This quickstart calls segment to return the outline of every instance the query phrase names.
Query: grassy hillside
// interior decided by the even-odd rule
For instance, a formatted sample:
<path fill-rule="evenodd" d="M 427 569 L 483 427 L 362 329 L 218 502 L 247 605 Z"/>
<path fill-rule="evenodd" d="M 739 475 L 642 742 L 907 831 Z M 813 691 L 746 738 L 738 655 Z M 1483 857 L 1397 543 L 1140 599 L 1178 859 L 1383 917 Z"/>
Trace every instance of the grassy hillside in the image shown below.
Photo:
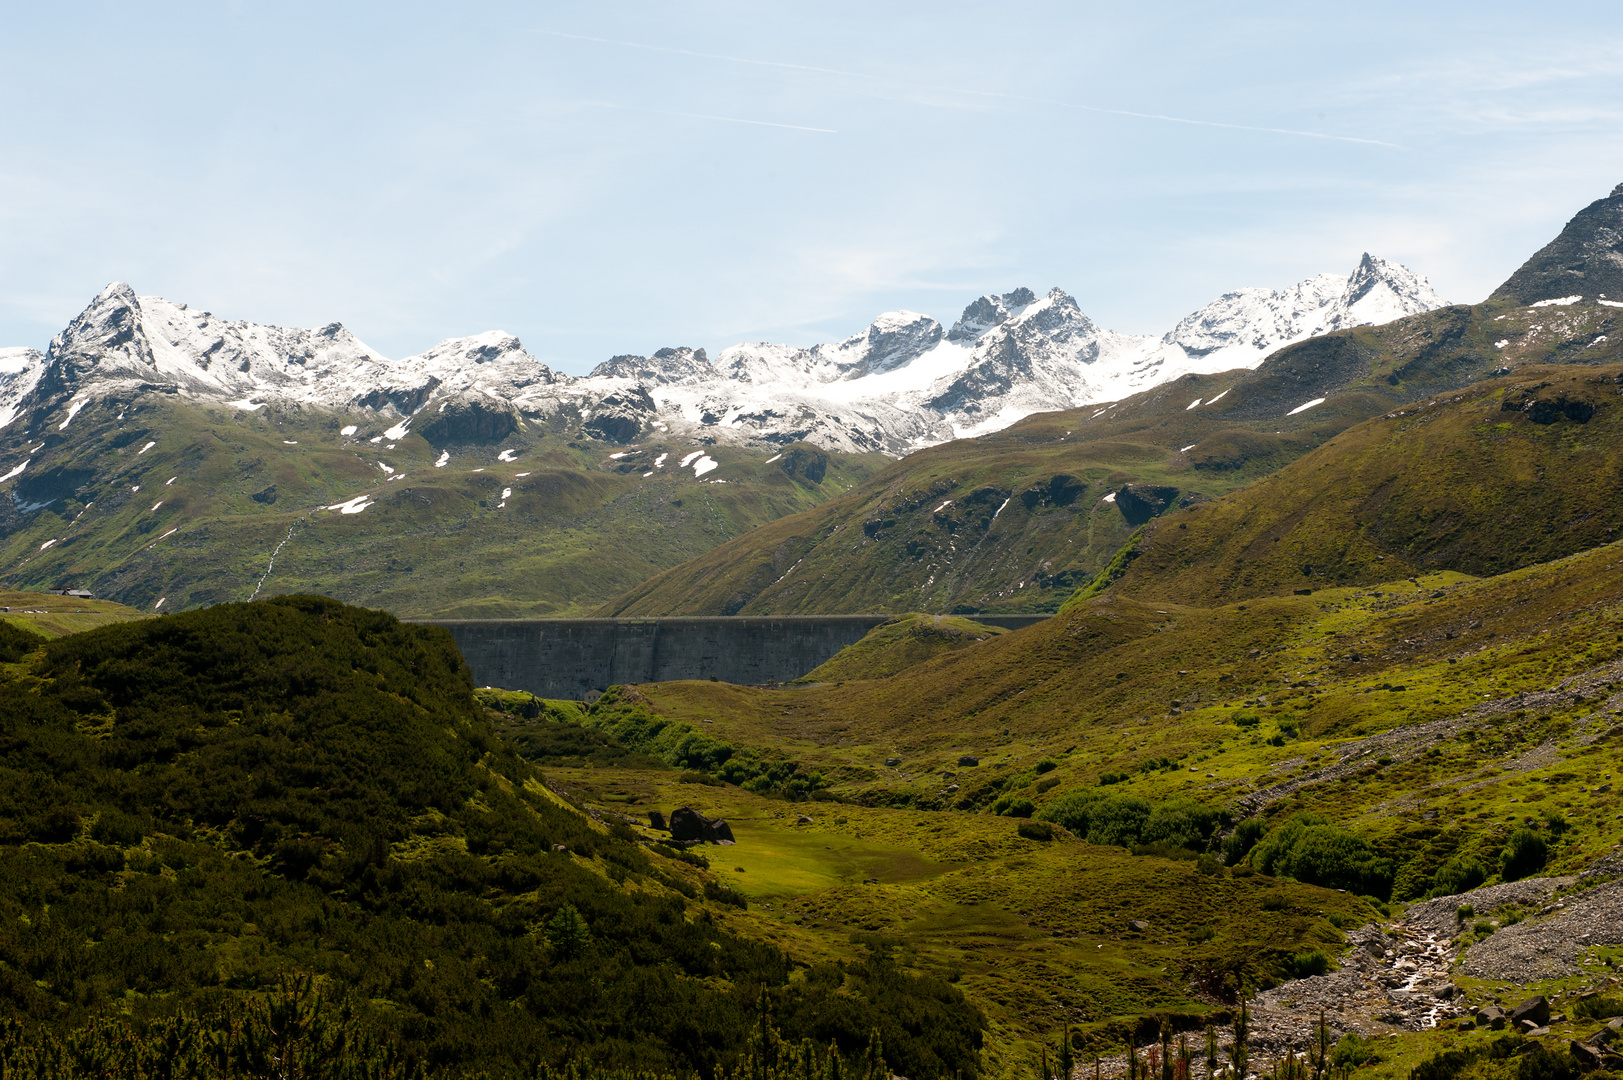
<path fill-rule="evenodd" d="M 816 682 L 884 678 L 945 652 L 970 645 L 1007 631 L 975 622 L 967 618 L 914 613 L 895 618 L 873 629 L 859 641 L 841 651 L 797 682 Z"/>
<path fill-rule="evenodd" d="M 531 423 L 490 444 L 432 444 L 416 433 L 388 439 L 389 419 L 267 405 L 254 412 L 191 405 L 149 393 L 126 405 L 92 403 L 62 432 L 0 432 L 0 466 L 28 465 L 6 484 L 0 511 L 0 578 L 18 589 L 69 582 L 142 610 L 176 610 L 250 598 L 263 579 L 262 595 L 314 591 L 411 616 L 579 615 L 646 577 L 777 517 L 810 508 L 868 475 L 886 459 L 831 455 L 804 445 L 762 452 L 651 441 L 628 447 L 568 437 Z M 701 450 L 719 464 L 702 477 L 679 462 Z"/>
<path fill-rule="evenodd" d="M 144 613 L 117 603 L 96 599 L 88 600 L 47 593 L 0 591 L 0 621 L 4 621 L 50 638 L 129 620 L 150 617 Z"/>
<path fill-rule="evenodd" d="M 775 1028 L 790 1044 L 811 1036 L 856 1060 L 878 1029 L 888 1063 L 924 1076 L 977 1074 L 980 1018 L 952 986 L 903 972 L 884 952 L 847 944 L 808 978 L 776 947 L 753 939 L 745 900 L 692 859 L 642 847 L 624 823 L 592 820 L 562 798 L 495 733 L 448 634 L 316 597 L 292 597 L 101 628 L 42 645 L 0 681 L 0 997 L 7 1017 L 0 1044 L 7 1059 L 64 1031 L 115 1074 L 131 1043 L 117 1031 L 177 1024 L 200 1040 L 168 1049 L 176 1075 L 261 1075 L 242 1063 L 212 1073 L 199 1063 L 243 1015 L 274 1004 L 290 976 L 314 977 L 331 1005 L 322 1025 L 346 1025 L 389 1048 L 388 1060 L 439 1075 L 526 1075 L 567 1060 L 683 1072 L 734 1068 L 748 1052 L 764 991 Z M 363 1062 L 340 1055 L 309 1075 L 336 1076 Z"/>
<path fill-rule="evenodd" d="M 1623 525 L 1623 498 L 1615 479 L 1623 474 L 1623 366 L 1548 367 L 1527 364 L 1509 375 L 1414 404 L 1356 426 L 1257 484 L 1217 501 L 1166 515 L 1144 530 L 1113 589 L 1127 594 L 1201 604 L 1336 585 L 1370 584 L 1440 569 L 1483 575 L 1558 558 L 1617 538 Z"/>
<path fill-rule="evenodd" d="M 1187 377 L 1111 406 L 1036 416 L 995 435 L 956 442 L 914 454 L 814 510 L 783 518 L 652 578 L 597 610 L 599 615 L 722 614 L 800 614 L 919 609 L 960 613 L 1052 610 L 1106 567 L 1134 530 L 1160 513 L 1233 492 L 1320 446 L 1353 424 L 1439 392 L 1457 390 L 1510 367 L 1543 362 L 1614 364 L 1623 354 L 1618 311 L 1595 303 L 1538 308 L 1496 304 L 1444 309 L 1388 324 L 1325 335 L 1277 352 L 1256 370 Z"/>
<path fill-rule="evenodd" d="M 1329 923 L 1308 918 L 1262 943 L 1247 929 L 1286 876 L 1348 892 L 1306 894 L 1283 905 L 1352 927 L 1381 909 L 1335 906 L 1365 892 L 1390 905 L 1532 875 L 1573 874 L 1623 845 L 1623 811 L 1611 781 L 1623 767 L 1623 543 L 1488 577 L 1433 571 L 1382 583 L 1202 607 L 1139 600 L 1110 591 L 1076 603 L 1044 623 L 970 644 L 882 678 L 770 690 L 691 682 L 636 687 L 634 708 L 753 754 L 780 754 L 829 783 L 824 793 L 793 807 L 732 787 L 648 781 L 609 766 L 560 774 L 589 803 L 667 809 L 684 801 L 738 818 L 760 839 L 761 853 L 729 855 L 741 882 L 771 904 L 776 941 L 831 944 L 854 932 L 889 934 L 913 951 L 922 970 L 954 973 L 991 1022 L 991 1050 L 1017 1072 L 1064 1021 L 1078 1026 L 1086 1046 L 1121 1046 L 1142 1010 L 1202 1011 L 1240 979 L 1258 987 L 1310 968 L 1313 949 L 1351 965 Z M 1384 1039 L 1372 1074 L 1401 1077 L 1422 1058 L 1466 1040 L 1368 1013 L 1357 1030 Z M 1550 993 L 1564 1010 L 1595 987 L 1582 974 L 1519 982 L 1459 969 L 1449 976 L 1473 1004 Z M 1447 947 L 1456 956 L 1518 921 L 1556 918 L 1557 907 L 1519 907 L 1449 932 Z M 1608 937 L 1578 947 L 1588 963 L 1615 956 Z M 1317 1016 L 1306 1006 L 1293 1019 L 1303 1041 Z M 1051 840 L 1024 838 L 1021 827 L 1050 826 Z M 1561 1030 L 1586 1035 L 1581 1016 Z M 1130 919 L 1152 927 L 1135 939 Z M 624 693 L 605 712 L 629 707 Z"/>

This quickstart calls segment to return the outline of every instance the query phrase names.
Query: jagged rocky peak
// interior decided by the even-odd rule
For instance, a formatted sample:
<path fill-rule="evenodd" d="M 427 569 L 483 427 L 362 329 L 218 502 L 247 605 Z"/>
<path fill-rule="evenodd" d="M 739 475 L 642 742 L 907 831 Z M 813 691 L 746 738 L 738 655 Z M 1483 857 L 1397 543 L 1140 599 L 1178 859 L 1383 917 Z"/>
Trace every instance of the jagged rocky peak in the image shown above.
<path fill-rule="evenodd" d="M 1000 296 L 985 294 L 970 304 L 946 335 L 949 341 L 962 344 L 974 342 L 991 329 L 1007 321 L 1037 299 L 1029 288 L 1021 287 Z"/>
<path fill-rule="evenodd" d="M 1340 320 L 1329 328 L 1335 329 L 1349 326 L 1378 324 L 1444 306 L 1448 303 L 1432 287 L 1427 279 L 1404 266 L 1374 257 L 1366 252 L 1347 281 L 1343 310 L 1336 313 Z"/>
<path fill-rule="evenodd" d="M 909 311 L 891 311 L 879 315 L 865 331 L 833 346 L 819 346 L 815 351 L 823 351 L 838 370 L 841 378 L 852 379 L 893 370 L 904 366 L 941 343 L 944 331 L 939 322 L 929 316 Z"/>
<path fill-rule="evenodd" d="M 1252 287 L 1231 291 L 1181 320 L 1162 340 L 1181 348 L 1189 357 L 1204 358 L 1225 349 L 1237 366 L 1251 366 L 1265 354 L 1291 342 L 1328 331 L 1385 322 L 1446 305 L 1425 278 L 1403 266 L 1364 254 L 1351 275 L 1320 274 L 1279 291 Z"/>
<path fill-rule="evenodd" d="M 1490 296 L 1489 300 L 1509 300 L 1525 305 L 1541 301 L 1576 296 L 1594 299 L 1623 300 L 1623 184 L 1616 186 L 1608 197 L 1595 201 L 1571 219 L 1558 236 L 1528 260 Z"/>
<path fill-rule="evenodd" d="M 622 378 L 646 385 L 677 385 L 701 381 L 714 374 L 704 348 L 668 347 L 658 350 L 650 357 L 631 354 L 618 355 L 596 366 L 587 377 Z"/>

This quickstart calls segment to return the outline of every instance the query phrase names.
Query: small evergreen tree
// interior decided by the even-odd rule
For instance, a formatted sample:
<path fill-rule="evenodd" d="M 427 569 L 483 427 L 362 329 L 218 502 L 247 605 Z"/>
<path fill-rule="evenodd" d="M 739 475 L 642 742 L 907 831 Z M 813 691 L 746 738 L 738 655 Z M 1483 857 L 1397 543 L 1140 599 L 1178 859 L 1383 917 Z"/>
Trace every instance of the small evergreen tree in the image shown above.
<path fill-rule="evenodd" d="M 1061 1080 L 1073 1080 L 1073 1075 L 1075 1064 L 1071 1045 L 1071 1041 L 1068 1024 L 1063 1027 L 1058 1060 Z"/>
<path fill-rule="evenodd" d="M 590 934 L 586 922 L 572 905 L 565 903 L 547 925 L 545 934 L 547 945 L 556 957 L 563 959 L 574 959 L 582 954 L 590 942 Z"/>

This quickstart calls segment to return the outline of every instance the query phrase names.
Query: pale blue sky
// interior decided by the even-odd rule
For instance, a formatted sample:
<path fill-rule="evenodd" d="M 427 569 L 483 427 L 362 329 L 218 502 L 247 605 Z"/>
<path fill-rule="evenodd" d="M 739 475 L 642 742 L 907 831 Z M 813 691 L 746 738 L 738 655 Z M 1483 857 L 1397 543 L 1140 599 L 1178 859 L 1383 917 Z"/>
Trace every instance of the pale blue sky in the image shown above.
<path fill-rule="evenodd" d="M 859 331 L 880 310 L 909 307 L 949 321 L 979 292 L 1063 286 L 1102 326 L 1155 333 L 1230 287 L 1285 285 L 1320 271 L 1349 272 L 1364 249 L 1415 267 L 1451 300 L 1478 301 L 1580 208 L 1623 181 L 1623 4 L 1452 4 L 720 3 L 25 3 L 0 1 L 0 345 L 44 345 L 110 279 L 231 317 L 299 326 L 341 321 L 381 352 L 402 357 L 448 337 L 498 328 L 517 333 L 536 356 L 577 374 L 614 353 L 764 340 L 809 344 Z"/>

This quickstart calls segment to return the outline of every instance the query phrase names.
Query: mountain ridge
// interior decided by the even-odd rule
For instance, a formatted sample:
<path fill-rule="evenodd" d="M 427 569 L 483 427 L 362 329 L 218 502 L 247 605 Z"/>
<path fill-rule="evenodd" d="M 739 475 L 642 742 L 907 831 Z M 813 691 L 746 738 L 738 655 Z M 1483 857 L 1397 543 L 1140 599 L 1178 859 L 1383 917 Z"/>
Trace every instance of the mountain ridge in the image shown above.
<path fill-rule="evenodd" d="M 961 435 L 996 430 L 1029 414 L 1108 398 L 1197 368 L 1249 366 L 1280 345 L 1351 323 L 1429 310 L 1443 303 L 1422 277 L 1366 254 L 1350 276 L 1323 275 L 1281 291 L 1246 289 L 1225 294 L 1158 339 L 1103 330 L 1060 288 L 1039 297 L 1025 287 L 973 301 L 948 331 L 927 314 L 885 311 L 862 331 L 840 341 L 805 348 L 767 343 L 734 344 L 711 360 L 705 350 L 682 347 L 612 357 L 581 378 L 557 372 L 528 353 L 519 339 L 498 329 L 445 341 L 401 360 L 382 356 L 337 322 L 310 330 L 228 321 L 114 281 L 53 339 L 45 353 L 23 348 L 0 349 L 0 430 L 21 418 L 25 428 L 66 428 L 88 400 L 163 391 L 250 412 L 272 401 L 343 411 L 371 411 L 425 428 L 440 420 L 494 440 L 527 420 L 573 425 L 622 444 L 657 433 L 763 447 L 805 440 L 830 451 L 900 454 Z"/>

